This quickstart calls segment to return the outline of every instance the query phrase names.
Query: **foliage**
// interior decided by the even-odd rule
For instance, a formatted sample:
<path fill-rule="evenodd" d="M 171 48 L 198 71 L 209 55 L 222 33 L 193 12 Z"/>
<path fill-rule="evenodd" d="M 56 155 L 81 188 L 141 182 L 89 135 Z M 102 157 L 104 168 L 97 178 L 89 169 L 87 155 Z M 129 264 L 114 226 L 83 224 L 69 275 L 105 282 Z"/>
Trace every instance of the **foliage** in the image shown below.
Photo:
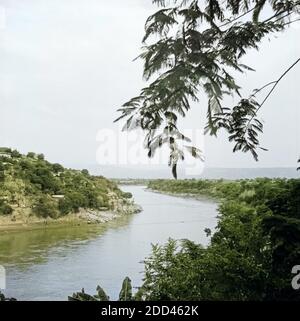
<path fill-rule="evenodd" d="M 37 157 L 38 160 L 44 160 L 45 159 L 44 154 L 38 154 Z"/>
<path fill-rule="evenodd" d="M 3 170 L 0 170 L 0 183 L 3 182 L 4 182 L 5 178 L 5 174 Z"/>
<path fill-rule="evenodd" d="M 87 176 L 89 176 L 89 171 L 86 169 L 84 169 L 80 172 L 83 172 L 81 173 Z"/>
<path fill-rule="evenodd" d="M 61 165 L 57 163 L 56 163 L 52 165 L 52 169 L 54 173 L 58 174 L 63 172 L 64 171 L 64 167 Z"/>
<path fill-rule="evenodd" d="M 132 193 L 128 192 L 123 192 L 123 194 L 122 194 L 124 198 L 125 198 L 129 199 L 133 197 Z"/>
<path fill-rule="evenodd" d="M 139 128 L 145 131 L 145 146 L 148 150 L 148 156 L 152 157 L 157 149 L 164 145 L 168 145 L 170 152 L 169 164 L 172 168 L 173 177 L 177 178 L 177 162 L 184 159 L 185 152 L 189 152 L 194 157 L 202 159 L 201 150 L 189 145 L 190 141 L 178 128 L 177 120 L 187 114 L 191 107 L 191 102 L 199 103 L 199 91 L 205 92 L 208 98 L 206 131 L 215 136 L 221 128 L 227 130 L 229 139 L 235 143 L 233 150 L 250 151 L 255 159 L 258 159 L 257 149 L 261 148 L 257 134 L 263 131 L 263 124 L 257 117 L 257 113 L 281 80 L 300 60 L 300 58 L 276 80 L 254 91 L 249 97 L 241 97 L 240 88 L 234 77 L 234 73 L 254 70 L 240 61 L 249 49 L 258 49 L 262 40 L 268 36 L 285 30 L 290 24 L 299 19 L 300 0 L 280 0 L 258 1 L 243 0 L 231 1 L 210 0 L 206 1 L 188 0 L 171 2 L 159 0 L 152 1 L 161 8 L 146 20 L 143 53 L 139 56 L 144 62 L 144 78 L 151 83 L 141 90 L 140 94 L 127 102 L 119 109 L 121 116 L 115 120 L 126 119 L 124 130 Z M 224 97 L 229 95 L 239 99 L 234 108 L 223 106 Z M 257 99 L 257 95 L 270 88 L 270 90 L 260 104 Z M 179 145 L 183 141 L 183 148 Z"/>
<path fill-rule="evenodd" d="M 36 154 L 32 152 L 28 152 L 27 157 L 30 158 L 35 158 L 35 156 Z"/>
<path fill-rule="evenodd" d="M 129 277 L 126 277 L 123 282 L 122 284 L 122 288 L 119 295 L 119 301 L 131 301 L 132 299 L 132 290 L 131 279 L 130 281 Z"/>
<path fill-rule="evenodd" d="M 5 297 L 5 296 L 0 290 L 0 302 L 3 301 L 15 301 L 17 300 L 13 298 L 9 298 Z"/>
<path fill-rule="evenodd" d="M 32 208 L 32 213 L 37 216 L 45 218 L 49 217 L 56 218 L 74 212 L 78 212 L 80 208 L 86 208 L 100 210 L 103 208 L 108 209 L 114 209 L 114 203 L 111 199 L 111 194 L 116 198 L 124 199 L 129 197 L 129 194 L 124 193 L 118 188 L 116 183 L 112 182 L 101 176 L 98 177 L 90 175 L 87 170 L 78 171 L 78 170 L 67 169 L 57 163 L 51 164 L 45 159 L 43 154 L 37 154 L 30 152 L 25 156 L 16 151 L 6 148 L 2 148 L 0 152 L 11 154 L 11 158 L 6 156 L 0 158 L 0 215 L 8 215 L 12 213 L 13 209 L 12 204 L 18 207 L 23 207 Z"/>
<path fill-rule="evenodd" d="M 21 158 L 22 154 L 21 156 L 21 152 L 20 154 L 17 150 L 13 150 L 11 153 L 11 157 L 16 158 Z"/>
<path fill-rule="evenodd" d="M 211 244 L 205 249 L 198 245 L 184 239 L 180 244 L 172 239 L 164 246 L 155 245 L 151 256 L 145 260 L 145 279 L 141 290 L 146 300 L 300 300 L 300 293 L 291 288 L 291 268 L 300 262 L 300 180 L 272 179 L 257 179 L 255 180 L 243 180 L 235 182 L 226 182 L 218 181 L 212 182 L 208 189 L 208 182 L 196 181 L 169 181 L 170 191 L 179 193 L 186 188 L 190 188 L 196 195 L 221 195 L 223 199 L 219 208 L 220 215 L 217 229 L 211 239 Z M 157 181 L 153 187 L 160 191 L 167 191 L 167 181 Z M 195 187 L 196 183 L 205 188 L 196 193 Z M 208 234 L 212 231 L 207 230 Z"/>
<path fill-rule="evenodd" d="M 33 212 L 36 216 L 45 218 L 50 217 L 55 219 L 59 217 L 59 212 L 56 205 L 52 200 L 51 198 L 46 196 L 43 196 L 39 198 L 33 208 Z"/>
<path fill-rule="evenodd" d="M 0 147 L 0 153 L 6 153 L 10 154 L 12 152 L 11 148 L 5 147 Z"/>
<path fill-rule="evenodd" d="M 109 301 L 110 298 L 100 286 L 97 286 L 97 294 L 93 296 L 85 293 L 84 289 L 80 292 L 75 293 L 71 296 L 67 297 L 69 301 Z M 128 277 L 126 277 L 123 282 L 121 290 L 119 296 L 119 301 L 129 301 L 133 300 L 132 294 L 132 290 L 131 281 Z"/>
<path fill-rule="evenodd" d="M 12 207 L 3 200 L 0 199 L 0 215 L 8 215 L 12 214 L 13 210 Z"/>

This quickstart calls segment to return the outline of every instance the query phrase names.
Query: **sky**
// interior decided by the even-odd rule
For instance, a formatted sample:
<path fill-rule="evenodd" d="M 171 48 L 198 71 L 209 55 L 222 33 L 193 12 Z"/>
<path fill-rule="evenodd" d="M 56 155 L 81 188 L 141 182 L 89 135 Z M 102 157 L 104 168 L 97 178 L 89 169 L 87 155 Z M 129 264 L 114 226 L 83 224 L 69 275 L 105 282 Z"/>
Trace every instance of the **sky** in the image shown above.
<path fill-rule="evenodd" d="M 112 123 L 118 115 L 116 111 L 123 103 L 139 93 L 140 89 L 146 85 L 142 77 L 142 61 L 132 61 L 140 52 L 145 20 L 156 8 L 148 0 L 50 0 L 0 0 L 0 146 L 14 147 L 24 153 L 31 151 L 44 153 L 49 161 L 62 163 L 67 166 L 88 167 L 96 164 L 100 166 L 109 165 L 120 166 L 126 171 L 138 167 L 151 170 L 154 165 L 167 166 L 167 155 L 163 153 L 152 163 L 147 160 L 146 151 L 142 149 L 142 133 L 132 133 L 130 137 L 120 131 L 121 125 Z M 300 64 L 284 78 L 259 115 L 264 122 L 265 129 L 261 139 L 262 146 L 268 148 L 267 152 L 260 152 L 259 162 L 255 162 L 250 154 L 232 153 L 233 144 L 227 143 L 225 134 L 221 133 L 217 139 L 202 135 L 207 104 L 207 100 L 204 95 L 200 95 L 200 102 L 194 105 L 190 114 L 181 123 L 182 128 L 191 133 L 199 147 L 203 150 L 205 161 L 201 167 L 295 167 L 300 153 L 300 121 L 299 98 Z M 300 24 L 293 26 L 286 32 L 263 42 L 260 51 L 250 51 L 243 60 L 257 71 L 237 76 L 244 93 L 247 97 L 256 88 L 278 78 L 300 55 Z"/>

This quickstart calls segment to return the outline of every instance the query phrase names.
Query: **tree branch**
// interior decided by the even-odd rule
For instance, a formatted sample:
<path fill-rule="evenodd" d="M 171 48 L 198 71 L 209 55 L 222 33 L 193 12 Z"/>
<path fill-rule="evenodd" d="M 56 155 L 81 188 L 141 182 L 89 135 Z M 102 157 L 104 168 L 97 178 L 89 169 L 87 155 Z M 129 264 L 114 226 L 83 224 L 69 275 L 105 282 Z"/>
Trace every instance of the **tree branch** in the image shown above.
<path fill-rule="evenodd" d="M 230 20 L 219 26 L 219 28 L 221 28 L 229 24 L 238 20 L 249 13 L 256 9 L 257 6 L 254 6 L 254 7 L 250 9 L 242 14 Z"/>
<path fill-rule="evenodd" d="M 273 86 L 267 95 L 264 99 L 257 111 L 260 109 L 270 96 L 275 89 L 279 83 L 286 75 L 300 60 L 300 58 L 298 58 L 282 75 L 277 79 L 279 80 L 276 80 Z"/>
<path fill-rule="evenodd" d="M 250 119 L 247 124 L 247 128 L 251 122 L 256 115 L 257 113 L 260 109 L 265 103 L 271 95 L 278 85 L 281 80 L 286 76 L 288 72 L 296 66 L 296 64 L 300 62 L 300 58 L 298 58 L 276 81 L 273 81 L 265 85 L 259 89 L 255 91 L 256 92 L 252 95 L 250 96 L 252 97 L 259 92 L 265 88 L 273 84 L 272 88 L 271 89 L 261 103 L 256 111 L 255 115 L 253 115 Z"/>

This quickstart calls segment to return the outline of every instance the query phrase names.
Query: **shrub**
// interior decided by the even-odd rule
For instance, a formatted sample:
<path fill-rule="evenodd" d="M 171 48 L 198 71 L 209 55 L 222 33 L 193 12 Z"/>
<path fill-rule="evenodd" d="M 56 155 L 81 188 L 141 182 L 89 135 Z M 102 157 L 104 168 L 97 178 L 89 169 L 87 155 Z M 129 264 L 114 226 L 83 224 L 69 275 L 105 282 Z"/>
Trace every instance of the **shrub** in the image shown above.
<path fill-rule="evenodd" d="M 124 198 L 131 199 L 133 197 L 132 193 L 128 192 L 123 192 L 122 195 Z"/>
<path fill-rule="evenodd" d="M 11 206 L 7 204 L 2 200 L 0 200 L 0 215 L 8 215 L 12 214 L 13 210 Z"/>
<path fill-rule="evenodd" d="M 11 156 L 14 158 L 21 158 L 22 156 L 23 155 L 16 150 L 14 150 L 11 152 Z"/>
<path fill-rule="evenodd" d="M 58 207 L 59 210 L 62 215 L 66 215 L 73 211 L 73 205 L 72 200 L 68 197 L 67 196 L 64 198 L 59 200 Z"/>
<path fill-rule="evenodd" d="M 54 218 L 54 219 L 59 217 L 59 212 L 56 203 L 51 198 L 46 196 L 41 196 L 37 201 L 33 209 L 34 212 L 37 216 L 45 218 L 49 217 Z"/>
<path fill-rule="evenodd" d="M 36 154 L 32 152 L 28 152 L 27 157 L 30 158 L 35 158 L 35 156 Z"/>

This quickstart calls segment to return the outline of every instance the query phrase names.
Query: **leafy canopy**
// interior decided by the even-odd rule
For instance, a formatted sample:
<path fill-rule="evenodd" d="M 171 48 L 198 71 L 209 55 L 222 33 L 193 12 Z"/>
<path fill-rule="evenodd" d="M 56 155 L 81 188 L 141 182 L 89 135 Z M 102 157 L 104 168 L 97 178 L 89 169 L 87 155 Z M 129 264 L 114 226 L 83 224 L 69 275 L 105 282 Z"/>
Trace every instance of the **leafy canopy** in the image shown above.
<path fill-rule="evenodd" d="M 234 142 L 234 151 L 251 152 L 254 158 L 258 159 L 257 149 L 260 148 L 258 133 L 263 131 L 263 125 L 257 117 L 257 112 L 261 107 L 286 73 L 278 79 L 256 90 L 247 98 L 241 97 L 240 88 L 233 75 L 234 72 L 243 72 L 254 69 L 241 63 L 241 59 L 249 49 L 258 49 L 263 38 L 286 29 L 288 25 L 299 19 L 300 0 L 208 0 L 204 1 L 190 0 L 153 0 L 153 3 L 159 6 L 159 10 L 148 18 L 145 25 L 144 47 L 139 57 L 144 61 L 144 79 L 150 83 L 138 95 L 127 102 L 118 110 L 122 114 L 115 120 L 126 119 L 124 130 L 139 128 L 145 130 L 145 146 L 148 150 L 148 156 L 152 158 L 156 149 L 164 145 L 169 146 L 170 152 L 169 164 L 172 168 L 173 176 L 177 177 L 176 168 L 179 160 L 184 160 L 185 151 L 191 153 L 193 157 L 202 159 L 202 152 L 190 144 L 190 139 L 182 134 L 177 125 L 178 117 L 184 117 L 191 107 L 191 102 L 198 102 L 200 90 L 205 92 L 208 99 L 206 132 L 215 136 L 220 128 L 224 128 L 228 133 L 229 140 Z M 239 98 L 239 102 L 233 107 L 222 106 L 223 98 L 229 95 Z M 257 101 L 256 94 L 270 88 L 270 91 L 261 103 Z M 184 142 L 184 147 L 179 147 L 179 140 Z M 300 58 L 288 70 L 298 63 Z"/>

